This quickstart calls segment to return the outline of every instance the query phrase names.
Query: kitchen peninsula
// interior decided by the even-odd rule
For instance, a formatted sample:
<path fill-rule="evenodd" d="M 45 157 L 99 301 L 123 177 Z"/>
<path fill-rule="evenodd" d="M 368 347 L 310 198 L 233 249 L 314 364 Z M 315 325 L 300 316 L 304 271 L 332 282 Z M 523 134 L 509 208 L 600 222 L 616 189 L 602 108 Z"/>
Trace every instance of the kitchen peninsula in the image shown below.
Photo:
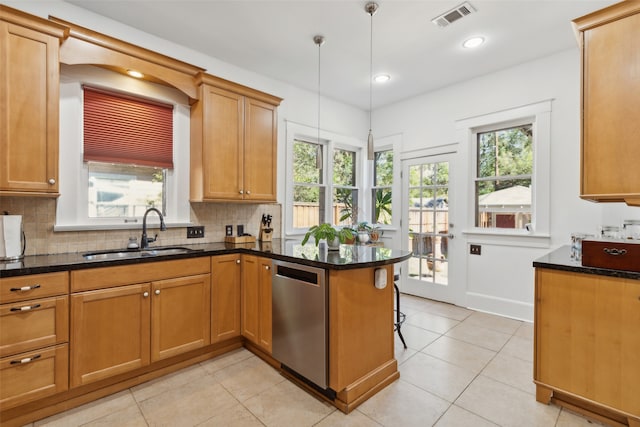
<path fill-rule="evenodd" d="M 565 246 L 535 261 L 534 362 L 534 381 L 536 385 L 536 399 L 545 404 L 553 402 L 584 413 L 608 424 L 619 425 L 640 426 L 640 302 L 640 273 L 635 272 L 583 266 L 580 260 L 571 259 L 569 246 Z"/>
<path fill-rule="evenodd" d="M 238 245 L 215 243 L 184 246 L 189 250 L 115 258 L 85 257 L 81 254 L 63 254 L 26 257 L 17 264 L 0 264 L 0 294 L 3 328 L 23 325 L 27 318 L 42 327 L 28 329 L 0 343 L 3 385 L 0 417 L 4 425 L 21 425 L 79 405 L 244 346 L 269 363 L 306 390 L 329 401 L 344 412 L 350 411 L 399 377 L 394 351 L 393 306 L 393 264 L 410 258 L 410 252 L 374 246 L 342 245 L 338 252 L 287 241 L 275 240 L 269 243 Z M 272 309 L 271 299 L 273 266 L 280 261 L 326 271 L 327 323 L 327 389 L 323 391 L 294 372 L 284 371 L 272 352 Z"/>

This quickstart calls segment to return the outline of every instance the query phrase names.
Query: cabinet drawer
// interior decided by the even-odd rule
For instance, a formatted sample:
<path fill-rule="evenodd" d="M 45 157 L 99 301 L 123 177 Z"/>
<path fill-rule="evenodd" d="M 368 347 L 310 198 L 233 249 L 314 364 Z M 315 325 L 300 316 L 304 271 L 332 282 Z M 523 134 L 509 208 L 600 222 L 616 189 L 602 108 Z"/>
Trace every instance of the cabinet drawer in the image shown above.
<path fill-rule="evenodd" d="M 0 406 L 4 409 L 16 406 L 61 392 L 68 390 L 68 345 L 66 344 L 35 351 L 16 355 L 0 359 L 0 402 Z"/>
<path fill-rule="evenodd" d="M 593 267 L 627 271 L 640 272 L 640 242 L 634 240 L 624 241 L 616 241 L 614 240 L 606 241 L 588 240 L 582 241 L 582 265 Z"/>
<path fill-rule="evenodd" d="M 0 279 L 0 303 L 5 303 L 65 294 L 69 292 L 69 279 L 68 272 L 51 273 L 4 278 Z"/>
<path fill-rule="evenodd" d="M 68 341 L 68 320 L 69 316 L 68 305 L 68 296 L 57 297 L 4 304 L 0 306 L 0 357 L 36 349 Z"/>

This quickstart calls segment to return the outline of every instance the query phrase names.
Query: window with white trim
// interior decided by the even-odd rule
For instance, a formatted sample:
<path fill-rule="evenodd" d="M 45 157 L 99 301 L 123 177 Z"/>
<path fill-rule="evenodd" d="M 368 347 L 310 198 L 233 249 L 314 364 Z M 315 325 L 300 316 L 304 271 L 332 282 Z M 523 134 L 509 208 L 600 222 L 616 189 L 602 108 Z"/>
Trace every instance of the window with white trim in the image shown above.
<path fill-rule="evenodd" d="M 481 228 L 499 228 L 524 229 L 526 225 L 531 223 L 532 213 L 534 209 L 532 197 L 533 147 L 533 124 L 526 120 L 525 123 L 504 127 L 485 129 L 477 132 L 476 151 L 475 202 L 475 226 Z"/>
<path fill-rule="evenodd" d="M 362 203 L 362 151 L 361 144 L 354 139 L 322 131 L 320 141 L 317 137 L 317 129 L 292 123 L 287 123 L 287 146 L 285 208 L 284 214 L 287 235 L 302 234 L 311 226 L 326 223 L 345 226 L 355 224 L 364 214 L 358 210 Z"/>
<path fill-rule="evenodd" d="M 60 194 L 57 206 L 55 231 L 103 229 L 116 229 L 139 228 L 145 210 L 152 206 L 164 212 L 167 225 L 189 225 L 190 210 L 188 198 L 189 172 L 189 142 L 190 110 L 187 96 L 172 88 L 134 79 L 106 70 L 91 66 L 69 66 L 62 64 L 61 69 L 60 102 L 60 152 L 65 154 L 60 156 Z M 108 141 L 91 154 L 85 145 L 84 106 L 84 85 L 112 92 L 117 92 L 153 104 L 163 105 L 170 110 L 162 120 L 172 122 L 168 137 L 173 146 L 159 156 L 148 147 L 141 150 L 142 158 L 131 160 L 136 154 L 129 153 L 123 158 L 111 158 L 109 151 L 113 145 Z M 115 150 L 117 156 L 122 157 L 125 150 Z"/>
<path fill-rule="evenodd" d="M 525 244 L 521 237 L 527 238 L 526 244 L 547 247 L 550 230 L 550 162 L 552 99 L 456 121 L 457 132 L 460 141 L 467 141 L 468 165 L 464 172 L 469 184 L 466 234 L 482 235 L 489 239 L 499 239 L 510 244 Z M 507 199 L 516 207 L 516 195 L 508 192 L 527 194 L 526 200 L 521 199 L 516 209 L 507 206 Z M 482 211 L 489 212 L 494 216 L 490 219 L 483 219 Z M 508 198 L 502 200 L 497 199 L 503 195 Z M 521 219 L 516 218 L 516 214 L 521 214 Z M 537 239 L 535 244 L 530 238 Z M 507 154 L 501 155 L 501 150 Z M 521 164 L 531 164 L 526 167 Z"/>

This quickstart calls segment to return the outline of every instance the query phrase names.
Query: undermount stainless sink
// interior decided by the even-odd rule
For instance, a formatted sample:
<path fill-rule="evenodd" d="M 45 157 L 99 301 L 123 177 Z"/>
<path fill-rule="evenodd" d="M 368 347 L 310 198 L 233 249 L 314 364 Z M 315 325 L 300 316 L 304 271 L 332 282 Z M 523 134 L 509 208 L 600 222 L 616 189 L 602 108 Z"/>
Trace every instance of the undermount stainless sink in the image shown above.
<path fill-rule="evenodd" d="M 159 247 L 155 248 L 151 247 L 143 250 L 135 249 L 100 251 L 90 252 L 83 254 L 83 258 L 87 260 L 109 260 L 126 259 L 167 255 L 173 255 L 189 253 L 202 251 L 202 249 L 194 249 L 183 247 Z"/>

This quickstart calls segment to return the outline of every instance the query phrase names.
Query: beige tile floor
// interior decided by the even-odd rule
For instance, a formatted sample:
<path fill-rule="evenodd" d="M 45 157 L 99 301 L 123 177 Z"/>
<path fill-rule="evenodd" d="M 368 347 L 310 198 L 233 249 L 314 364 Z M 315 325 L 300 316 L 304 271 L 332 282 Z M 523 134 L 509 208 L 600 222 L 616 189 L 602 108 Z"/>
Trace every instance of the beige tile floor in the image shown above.
<path fill-rule="evenodd" d="M 347 415 L 303 392 L 250 352 L 241 349 L 63 413 L 35 422 L 34 426 L 286 426 L 351 426 L 414 426 L 461 427 L 504 426 L 555 426 L 559 427 L 586 426 L 596 424 L 557 406 L 536 403 L 532 376 L 532 328 L 531 324 L 415 297 L 402 295 L 401 308 L 408 315 L 402 331 L 409 348 L 405 350 L 397 336 L 395 350 L 402 377 Z"/>

